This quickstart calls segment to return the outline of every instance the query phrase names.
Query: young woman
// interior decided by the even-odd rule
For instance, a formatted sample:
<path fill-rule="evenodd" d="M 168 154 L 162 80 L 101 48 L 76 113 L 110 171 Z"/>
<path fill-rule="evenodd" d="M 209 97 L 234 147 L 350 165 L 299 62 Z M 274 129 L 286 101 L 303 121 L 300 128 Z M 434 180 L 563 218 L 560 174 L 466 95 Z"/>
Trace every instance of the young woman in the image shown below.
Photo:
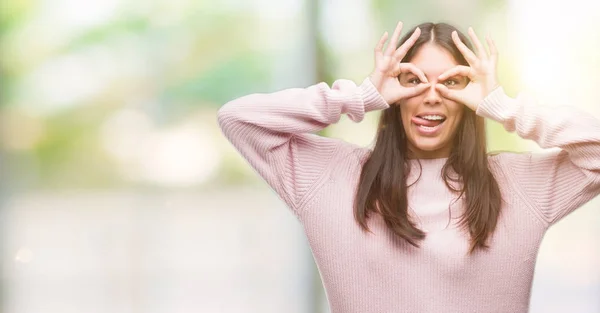
<path fill-rule="evenodd" d="M 487 38 L 489 53 L 472 30 L 467 31 L 473 46 L 451 25 L 426 23 L 417 27 L 398 42 L 403 23 L 399 23 L 386 49 L 387 32 L 375 47 L 375 70 L 359 85 L 347 80 L 336 80 L 330 89 L 324 82 L 307 88 L 288 89 L 269 94 L 253 94 L 228 102 L 217 113 L 220 127 L 228 139 L 286 203 L 302 223 L 322 278 L 332 313 L 443 312 L 527 312 L 535 263 L 540 244 L 546 230 L 556 222 L 600 193 L 600 121 L 569 107 L 554 108 L 544 107 L 523 95 L 513 98 L 506 95 L 496 79 L 497 50 L 492 40 Z M 320 137 L 314 133 L 339 120 L 343 113 L 356 122 L 362 121 L 366 112 L 382 110 L 374 149 L 361 147 L 336 139 Z M 487 154 L 484 117 L 499 122 L 508 131 L 536 142 L 543 148 L 561 148 L 538 153 L 511 153 Z"/>

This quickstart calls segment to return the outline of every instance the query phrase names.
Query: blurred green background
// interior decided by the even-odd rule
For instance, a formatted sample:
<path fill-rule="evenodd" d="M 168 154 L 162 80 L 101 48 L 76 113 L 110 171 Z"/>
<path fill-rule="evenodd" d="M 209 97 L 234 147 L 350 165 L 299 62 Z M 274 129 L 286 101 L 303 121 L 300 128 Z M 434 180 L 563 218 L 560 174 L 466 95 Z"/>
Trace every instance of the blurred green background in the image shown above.
<path fill-rule="evenodd" d="M 5 0 L 0 3 L 0 146 L 2 210 L 2 310 L 11 312 L 326 312 L 325 297 L 300 225 L 220 133 L 215 120 L 218 107 L 241 95 L 310 85 L 342 78 L 360 82 L 373 68 L 373 47 L 384 31 L 391 31 L 399 19 L 409 28 L 424 21 L 449 22 L 463 30 L 472 25 L 479 35 L 491 34 L 500 48 L 499 80 L 510 95 L 526 90 L 548 105 L 570 105 L 600 116 L 600 69 L 599 3 L 582 0 L 567 1 L 515 0 L 456 1 L 326 0 L 274 0 L 172 1 L 109 0 L 84 2 L 75 0 L 33 1 Z M 540 253 L 532 297 L 532 312 L 600 312 L 600 211 L 595 200 L 549 231 Z M 378 114 L 374 112 L 358 125 L 345 118 L 325 130 L 324 134 L 364 145 L 371 144 Z M 490 150 L 535 150 L 539 147 L 505 132 L 498 124 L 488 123 Z"/>

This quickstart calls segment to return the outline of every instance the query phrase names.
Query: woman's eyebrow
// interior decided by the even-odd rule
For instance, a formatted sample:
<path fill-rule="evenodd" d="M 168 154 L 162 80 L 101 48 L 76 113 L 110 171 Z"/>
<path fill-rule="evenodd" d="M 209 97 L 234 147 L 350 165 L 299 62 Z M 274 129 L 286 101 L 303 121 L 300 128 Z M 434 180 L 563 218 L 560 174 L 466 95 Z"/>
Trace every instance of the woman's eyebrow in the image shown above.
<path fill-rule="evenodd" d="M 445 80 L 452 79 L 463 79 L 467 77 L 464 76 L 459 74 L 455 74 L 457 75 L 450 76 L 445 79 Z"/>

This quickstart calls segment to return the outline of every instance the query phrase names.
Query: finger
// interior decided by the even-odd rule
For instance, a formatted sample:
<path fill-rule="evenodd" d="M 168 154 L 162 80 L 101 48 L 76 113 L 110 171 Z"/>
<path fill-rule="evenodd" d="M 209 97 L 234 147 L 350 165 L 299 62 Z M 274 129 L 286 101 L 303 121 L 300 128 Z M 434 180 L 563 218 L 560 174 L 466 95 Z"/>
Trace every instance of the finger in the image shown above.
<path fill-rule="evenodd" d="M 396 48 L 397 43 L 402 29 L 403 24 L 400 20 L 398 23 L 386 50 L 384 55 L 389 55 L 391 56 Z"/>
<path fill-rule="evenodd" d="M 460 65 L 458 65 L 446 71 L 439 76 L 438 75 L 438 80 L 442 81 L 445 80 L 450 77 L 458 75 L 467 77 L 472 80 L 473 80 L 473 72 L 471 67 Z"/>
<path fill-rule="evenodd" d="M 442 84 L 436 84 L 435 87 L 438 92 L 444 97 L 454 101 L 461 102 L 459 96 L 459 94 L 455 91 L 457 90 L 451 90 Z"/>
<path fill-rule="evenodd" d="M 421 31 L 419 27 L 417 27 L 409 39 L 405 42 L 398 48 L 394 54 L 394 58 L 398 61 L 401 61 L 404 57 L 408 51 L 414 44 L 418 39 L 421 33 Z"/>
<path fill-rule="evenodd" d="M 487 36 L 486 39 L 488 46 L 489 46 L 491 58 L 495 65 L 498 59 L 498 51 L 496 46 L 495 43 L 491 37 Z"/>
<path fill-rule="evenodd" d="M 375 48 L 374 51 L 375 60 L 376 64 L 380 63 L 383 55 L 382 53 L 383 47 L 388 37 L 388 32 L 386 31 L 380 39 Z"/>
<path fill-rule="evenodd" d="M 478 38 L 474 31 L 472 27 L 468 27 L 468 34 L 471 40 L 474 44 L 476 48 L 477 52 L 478 55 L 480 59 L 486 59 L 488 58 L 488 54 L 484 47 Z"/>
<path fill-rule="evenodd" d="M 461 53 L 470 65 L 473 65 L 477 63 L 478 59 L 474 53 L 461 41 L 456 31 L 452 31 L 452 37 L 455 44 Z"/>
<path fill-rule="evenodd" d="M 375 53 L 377 54 L 381 54 L 383 49 L 383 47 L 388 37 L 388 32 L 386 31 L 380 39 L 380 40 L 377 44 L 375 48 Z"/>
<path fill-rule="evenodd" d="M 416 96 L 422 93 L 431 87 L 431 84 L 429 83 L 424 83 L 413 87 L 407 88 L 406 87 L 406 92 L 405 97 L 407 98 Z"/>
<path fill-rule="evenodd" d="M 425 75 L 422 70 L 421 70 L 413 64 L 409 63 L 400 63 L 398 69 L 397 74 L 393 76 L 398 76 L 403 73 L 412 73 L 418 77 L 421 81 L 422 82 L 427 83 L 428 81 Z"/>

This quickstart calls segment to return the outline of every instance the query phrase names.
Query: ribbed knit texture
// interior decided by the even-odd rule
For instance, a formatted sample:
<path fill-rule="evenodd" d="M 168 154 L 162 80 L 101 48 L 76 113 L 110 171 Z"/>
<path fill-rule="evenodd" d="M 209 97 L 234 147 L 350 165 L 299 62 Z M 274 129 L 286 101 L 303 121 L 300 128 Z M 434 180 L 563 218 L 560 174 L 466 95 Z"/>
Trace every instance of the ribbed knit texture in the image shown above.
<path fill-rule="evenodd" d="M 353 203 L 362 165 L 371 150 L 341 140 L 319 136 L 314 133 L 339 120 L 344 113 L 354 122 L 361 122 L 367 112 L 390 107 L 367 78 L 358 86 L 350 80 L 337 80 L 330 88 L 325 82 L 306 88 L 294 88 L 268 94 L 254 94 L 236 99 L 224 105 L 218 112 L 219 125 L 227 138 L 291 209 L 303 225 L 322 278 L 332 313 L 449 312 L 527 312 L 536 258 L 545 231 L 553 224 L 600 193 L 600 121 L 571 107 L 552 108 L 539 105 L 525 96 L 508 97 L 501 87 L 494 90 L 479 106 L 477 114 L 501 123 L 507 131 L 516 132 L 521 138 L 533 140 L 543 148 L 557 148 L 538 153 L 502 153 L 488 156 L 490 168 L 500 186 L 504 203 L 496 231 L 489 241 L 491 249 L 468 255 L 469 236 L 456 225 L 463 210 L 463 201 L 455 201 L 457 196 L 446 187 L 441 176 L 441 170 L 447 158 L 411 160 L 411 182 L 422 176 L 408 191 L 410 213 L 427 236 L 418 249 L 392 235 L 379 215 L 369 218 L 370 234 L 361 230 L 353 217 Z"/>

